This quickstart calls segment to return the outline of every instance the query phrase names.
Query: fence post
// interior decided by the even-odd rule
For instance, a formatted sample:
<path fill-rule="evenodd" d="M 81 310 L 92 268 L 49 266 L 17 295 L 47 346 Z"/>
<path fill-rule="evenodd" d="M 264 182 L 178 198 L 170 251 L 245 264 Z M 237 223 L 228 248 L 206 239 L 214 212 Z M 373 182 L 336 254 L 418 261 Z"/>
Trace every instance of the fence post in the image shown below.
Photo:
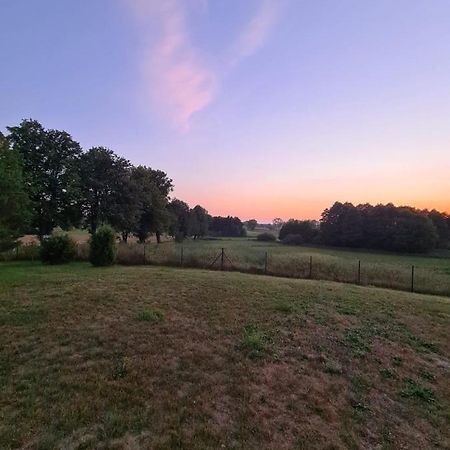
<path fill-rule="evenodd" d="M 221 271 L 225 270 L 224 269 L 224 248 L 222 248 L 221 251 Z"/>
<path fill-rule="evenodd" d="M 361 260 L 359 260 L 358 263 L 358 284 L 361 284 Z"/>
<path fill-rule="evenodd" d="M 183 246 L 181 246 L 180 259 L 180 263 L 181 267 L 183 266 L 183 262 L 184 250 Z"/>
<path fill-rule="evenodd" d="M 268 253 L 266 250 L 265 255 L 264 271 L 265 274 L 267 274 L 268 262 Z"/>
<path fill-rule="evenodd" d="M 411 292 L 414 292 L 414 277 L 415 269 L 414 265 L 412 265 L 411 276 Z"/>

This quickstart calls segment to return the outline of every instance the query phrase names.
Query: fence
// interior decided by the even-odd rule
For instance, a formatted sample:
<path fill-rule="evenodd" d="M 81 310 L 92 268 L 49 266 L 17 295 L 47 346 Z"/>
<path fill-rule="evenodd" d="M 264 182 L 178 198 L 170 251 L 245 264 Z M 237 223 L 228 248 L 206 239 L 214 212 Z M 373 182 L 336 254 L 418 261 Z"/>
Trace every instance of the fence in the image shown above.
<path fill-rule="evenodd" d="M 396 264 L 376 263 L 366 261 L 325 255 L 294 255 L 281 252 L 271 253 L 267 251 L 252 251 L 238 252 L 224 248 L 215 248 L 175 245 L 163 245 L 130 243 L 128 244 L 119 244 L 117 259 L 119 264 L 130 265 L 157 265 L 198 268 L 212 270 L 235 271 L 283 277 L 333 281 L 381 287 L 420 293 L 450 296 L 450 276 L 437 271 L 421 267 Z M 23 246 L 8 254 L 6 259 L 34 260 L 38 258 L 38 246 Z M 78 259 L 84 261 L 88 260 L 88 244 L 77 244 Z"/>
<path fill-rule="evenodd" d="M 361 285 L 369 285 L 413 292 L 450 296 L 450 276 L 439 272 L 421 267 L 393 264 L 367 262 L 361 259 L 353 260 L 346 258 L 321 255 L 291 255 L 284 253 L 271 253 L 267 251 L 247 250 L 243 252 L 225 248 L 209 248 L 192 246 L 127 244 L 118 246 L 118 262 L 122 264 L 147 264 L 197 268 L 212 270 L 235 271 L 293 278 L 336 281 Z"/>

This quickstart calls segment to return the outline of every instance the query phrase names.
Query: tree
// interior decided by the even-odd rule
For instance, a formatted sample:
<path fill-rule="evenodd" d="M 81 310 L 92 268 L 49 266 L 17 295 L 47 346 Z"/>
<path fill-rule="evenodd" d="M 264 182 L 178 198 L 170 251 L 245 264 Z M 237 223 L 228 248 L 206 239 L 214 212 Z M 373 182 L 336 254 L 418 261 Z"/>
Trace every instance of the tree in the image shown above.
<path fill-rule="evenodd" d="M 279 235 L 279 239 L 280 241 L 284 239 L 289 235 L 299 235 L 302 239 L 302 243 L 311 243 L 315 242 L 319 234 L 319 230 L 316 222 L 311 220 L 297 220 L 291 219 L 284 223 L 280 230 Z"/>
<path fill-rule="evenodd" d="M 443 248 L 449 248 L 450 244 L 450 216 L 444 213 L 438 212 L 437 210 L 433 210 L 429 212 L 427 211 L 423 212 L 429 217 L 436 229 L 438 236 L 438 247 Z"/>
<path fill-rule="evenodd" d="M 182 239 L 189 235 L 189 225 L 190 209 L 188 204 L 180 200 L 175 198 L 167 205 L 167 209 L 169 214 L 169 224 L 168 231 L 170 236 L 175 237 L 179 237 Z"/>
<path fill-rule="evenodd" d="M 392 251 L 409 252 L 426 252 L 436 247 L 439 237 L 436 227 L 426 213 L 410 207 L 397 207 L 392 204 L 371 206 L 367 204 L 355 206 L 350 203 L 342 203 L 336 202 L 333 206 L 323 212 L 320 227 L 321 240 L 328 245 L 371 248 Z"/>
<path fill-rule="evenodd" d="M 229 237 L 242 237 L 246 235 L 246 231 L 241 220 L 237 217 L 233 217 L 229 216 L 225 217 L 217 216 L 212 218 L 209 229 L 211 233 L 216 236 Z"/>
<path fill-rule="evenodd" d="M 21 155 L 26 191 L 31 202 L 32 210 L 31 226 L 36 230 L 38 237 L 42 240 L 43 236 L 50 234 L 54 227 L 59 226 L 64 229 L 72 225 L 77 225 L 81 217 L 79 204 L 80 194 L 78 163 L 81 152 L 80 146 L 67 132 L 55 130 L 45 130 L 41 124 L 34 120 L 23 120 L 18 127 L 7 127 L 9 132 L 8 139 L 11 143 L 13 149 Z"/>
<path fill-rule="evenodd" d="M 208 222 L 209 222 L 208 218 L 209 216 L 207 210 L 200 206 L 201 205 L 197 205 L 192 209 L 190 210 L 189 235 L 193 236 L 194 240 L 198 238 L 198 237 L 202 237 L 206 235 L 208 231 Z"/>
<path fill-rule="evenodd" d="M 255 230 L 255 229 L 258 224 L 258 222 L 254 219 L 250 219 L 244 223 L 246 227 L 249 231 L 251 231 Z"/>
<path fill-rule="evenodd" d="M 10 248 L 14 246 L 16 238 L 20 236 L 26 229 L 30 217 L 29 204 L 29 200 L 25 190 L 20 156 L 17 151 L 10 148 L 8 140 L 0 132 L 0 250 Z"/>
<path fill-rule="evenodd" d="M 132 196 L 133 187 L 129 184 L 130 176 L 130 163 L 125 159 L 116 155 L 113 151 L 103 147 L 94 147 L 80 157 L 80 167 L 83 215 L 90 232 L 94 234 L 100 224 L 108 223 L 129 232 L 135 222 L 135 205 Z M 128 210 L 127 201 L 132 197 L 131 214 Z M 124 224 L 122 219 L 129 215 L 130 223 Z M 118 213 L 122 217 L 117 217 Z"/>
<path fill-rule="evenodd" d="M 137 189 L 137 196 L 139 200 L 139 210 L 138 219 L 134 231 L 140 242 L 144 242 L 151 233 L 155 233 L 159 244 L 162 232 L 167 228 L 169 215 L 167 209 L 168 195 L 172 187 L 171 181 L 164 172 L 156 170 L 143 166 L 139 166 L 132 169 L 132 180 Z"/>

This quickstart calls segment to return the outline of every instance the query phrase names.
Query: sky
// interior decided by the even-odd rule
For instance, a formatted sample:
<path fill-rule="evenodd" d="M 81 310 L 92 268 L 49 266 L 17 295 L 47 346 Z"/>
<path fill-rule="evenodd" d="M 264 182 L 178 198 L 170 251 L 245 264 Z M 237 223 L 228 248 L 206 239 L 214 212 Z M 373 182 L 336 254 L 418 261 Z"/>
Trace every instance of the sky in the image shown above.
<path fill-rule="evenodd" d="M 166 171 L 176 184 L 173 196 L 205 207 L 213 215 L 234 215 L 266 222 L 276 218 L 319 218 L 322 210 L 337 201 L 359 203 L 390 203 L 450 211 L 450 1 L 444 0 L 183 0 L 0 0 L 0 130 L 19 123 L 23 118 L 35 118 L 46 127 L 66 130 L 86 149 L 95 146 L 107 146 L 136 165 L 143 164 Z"/>

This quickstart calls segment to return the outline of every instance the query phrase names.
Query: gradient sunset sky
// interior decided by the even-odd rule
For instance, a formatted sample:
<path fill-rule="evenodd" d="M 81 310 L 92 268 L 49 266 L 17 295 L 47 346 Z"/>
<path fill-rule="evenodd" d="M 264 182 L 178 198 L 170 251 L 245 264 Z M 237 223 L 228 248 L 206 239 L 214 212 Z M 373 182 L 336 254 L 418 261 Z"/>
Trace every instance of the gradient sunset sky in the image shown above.
<path fill-rule="evenodd" d="M 0 0 L 0 129 L 30 117 L 38 120 L 46 127 L 68 130 L 85 149 L 102 144 L 134 162 L 165 170 L 175 181 L 175 195 L 193 206 L 200 202 L 211 214 L 232 215 L 269 222 L 274 218 L 319 218 L 321 211 L 335 201 L 406 204 L 450 211 L 450 0 L 63 0 Z"/>

